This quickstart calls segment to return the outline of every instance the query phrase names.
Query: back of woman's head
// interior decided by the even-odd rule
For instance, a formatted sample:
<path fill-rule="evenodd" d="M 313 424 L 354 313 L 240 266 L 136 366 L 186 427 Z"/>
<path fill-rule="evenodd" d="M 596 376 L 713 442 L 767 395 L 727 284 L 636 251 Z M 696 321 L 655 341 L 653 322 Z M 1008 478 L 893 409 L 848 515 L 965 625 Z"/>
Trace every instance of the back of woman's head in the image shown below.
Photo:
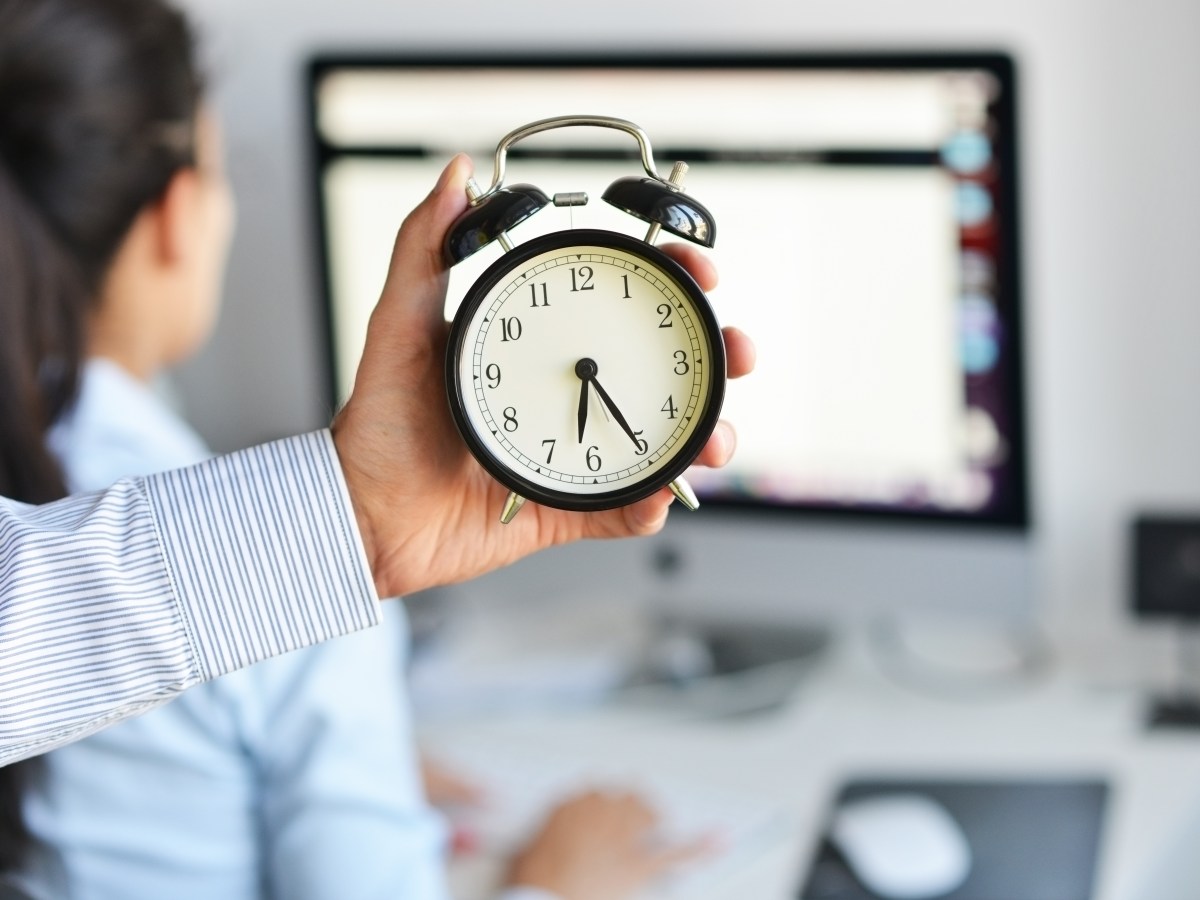
<path fill-rule="evenodd" d="M 200 93 L 190 32 L 182 16 L 159 0 L 0 0 L 0 386 L 0 494 L 40 502 L 62 494 L 61 478 L 45 475 L 49 460 L 27 442 L 32 438 L 40 450 L 45 431 L 74 395 L 88 312 L 117 249 L 140 209 L 163 191 L 174 171 L 192 163 L 194 121 Z M 9 435 L 19 423 L 22 435 Z"/>
<path fill-rule="evenodd" d="M 86 339 L 87 320 L 109 266 L 139 211 L 160 195 L 177 169 L 193 164 L 194 125 L 200 90 L 190 31 L 183 16 L 160 0 L 0 0 L 0 495 L 30 502 L 45 502 L 65 494 L 62 473 L 45 446 L 45 432 L 76 394 Z M 0 774 L 0 870 L 16 864 L 22 847 L 19 808 L 11 767 Z"/>

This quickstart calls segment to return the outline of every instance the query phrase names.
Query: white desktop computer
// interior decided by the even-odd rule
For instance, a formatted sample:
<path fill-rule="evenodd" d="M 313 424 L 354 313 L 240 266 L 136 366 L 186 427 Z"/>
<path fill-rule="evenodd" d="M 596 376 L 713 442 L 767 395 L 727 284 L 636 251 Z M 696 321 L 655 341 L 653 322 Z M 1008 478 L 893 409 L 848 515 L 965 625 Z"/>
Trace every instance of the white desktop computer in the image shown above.
<path fill-rule="evenodd" d="M 530 57 L 463 55 L 320 56 L 310 66 L 312 173 L 332 402 L 347 396 L 397 227 L 455 151 L 468 151 L 485 182 L 500 137 L 535 119 L 568 114 L 607 115 L 631 120 L 647 131 L 662 167 L 677 159 L 689 163 L 686 190 L 712 212 L 718 225 L 713 258 L 722 278 L 711 297 L 720 320 L 753 336 L 759 351 L 756 373 L 729 386 L 724 413 L 739 429 L 739 451 L 727 469 L 688 475 L 703 504 L 697 513 L 675 508 L 664 534 L 649 540 L 586 544 L 548 551 L 468 586 L 483 596 L 634 597 L 664 614 L 797 625 L 925 613 L 1021 620 L 1031 609 L 1033 577 L 1023 378 L 1014 70 L 1001 53 L 639 54 Z M 586 207 L 548 208 L 511 231 L 514 242 L 568 227 L 598 227 L 641 235 L 638 223 L 599 200 L 611 180 L 641 171 L 635 148 L 602 129 L 571 129 L 540 134 L 509 153 L 508 176 L 547 192 L 588 192 Z M 493 245 L 451 271 L 448 316 L 469 285 L 502 251 Z"/>

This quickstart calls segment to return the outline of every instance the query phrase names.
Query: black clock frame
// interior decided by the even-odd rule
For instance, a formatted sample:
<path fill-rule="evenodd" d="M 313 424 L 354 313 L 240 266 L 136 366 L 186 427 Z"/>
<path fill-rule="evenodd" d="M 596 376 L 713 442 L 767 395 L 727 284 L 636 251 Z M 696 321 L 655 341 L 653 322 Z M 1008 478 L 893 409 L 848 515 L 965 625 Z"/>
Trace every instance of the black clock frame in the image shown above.
<path fill-rule="evenodd" d="M 545 506 L 574 511 L 595 511 L 628 505 L 651 495 L 681 476 L 698 456 L 719 420 L 726 386 L 726 357 L 721 329 L 707 296 L 683 266 L 655 246 L 622 233 L 599 229 L 575 229 L 549 233 L 522 243 L 493 263 L 468 290 L 455 316 L 447 347 L 445 363 L 446 393 L 453 419 L 473 456 L 495 480 L 521 496 Z M 582 494 L 550 489 L 524 478 L 497 457 L 481 441 L 467 416 L 459 365 L 469 321 L 490 290 L 523 263 L 543 252 L 585 246 L 609 247 L 636 255 L 669 274 L 688 294 L 710 337 L 711 388 L 695 429 L 671 462 L 637 483 L 604 493 Z"/>

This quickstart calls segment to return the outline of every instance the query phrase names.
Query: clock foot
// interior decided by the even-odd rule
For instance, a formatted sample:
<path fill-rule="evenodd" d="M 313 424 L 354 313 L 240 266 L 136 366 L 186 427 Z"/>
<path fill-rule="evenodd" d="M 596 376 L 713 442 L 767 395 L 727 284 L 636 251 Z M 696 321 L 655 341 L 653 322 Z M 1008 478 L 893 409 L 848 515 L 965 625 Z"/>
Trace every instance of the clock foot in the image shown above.
<path fill-rule="evenodd" d="M 696 495 L 686 480 L 680 477 L 670 483 L 669 486 L 672 492 L 681 503 L 690 510 L 695 510 L 699 508 L 700 504 Z"/>
<path fill-rule="evenodd" d="M 520 510 L 527 500 L 514 492 L 510 492 L 505 502 L 500 518 L 501 524 L 509 524 Z"/>

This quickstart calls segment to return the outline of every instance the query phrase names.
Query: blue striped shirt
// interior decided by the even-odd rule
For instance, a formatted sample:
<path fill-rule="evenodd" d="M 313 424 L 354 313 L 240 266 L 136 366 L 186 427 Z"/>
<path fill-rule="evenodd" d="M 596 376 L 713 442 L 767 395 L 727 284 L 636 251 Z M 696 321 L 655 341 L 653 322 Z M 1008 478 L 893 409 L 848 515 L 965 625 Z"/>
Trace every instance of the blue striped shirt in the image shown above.
<path fill-rule="evenodd" d="M 0 765 L 42 753 L 167 701 L 184 689 L 267 658 L 379 623 L 378 602 L 331 437 L 326 429 L 245 450 L 172 472 L 122 480 L 108 490 L 34 507 L 0 499 Z"/>

